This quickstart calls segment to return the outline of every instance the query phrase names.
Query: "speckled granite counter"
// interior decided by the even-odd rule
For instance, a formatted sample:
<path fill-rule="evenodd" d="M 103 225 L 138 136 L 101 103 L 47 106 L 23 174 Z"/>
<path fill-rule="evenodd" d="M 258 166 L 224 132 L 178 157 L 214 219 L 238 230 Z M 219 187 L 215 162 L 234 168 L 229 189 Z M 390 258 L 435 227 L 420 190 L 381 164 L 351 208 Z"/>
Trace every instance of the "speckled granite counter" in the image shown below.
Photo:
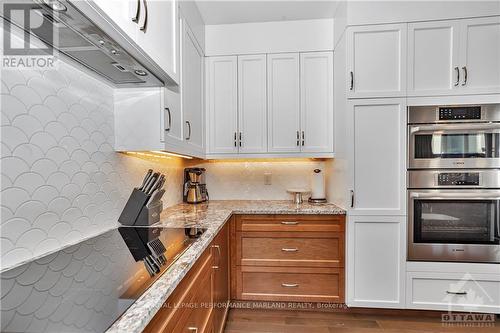
<path fill-rule="evenodd" d="M 184 227 L 196 225 L 207 229 L 203 236 L 192 245 L 172 266 L 167 272 L 152 285 L 150 289 L 135 302 L 109 329 L 107 333 L 124 332 L 131 333 L 140 332 L 144 329 L 196 261 L 211 242 L 232 214 L 332 214 L 343 215 L 346 211 L 332 204 L 326 204 L 312 205 L 306 202 L 300 205 L 296 205 L 290 201 L 239 201 L 212 201 L 206 204 L 191 205 L 187 204 L 180 204 L 167 209 L 162 213 L 160 225 L 168 227 Z"/>

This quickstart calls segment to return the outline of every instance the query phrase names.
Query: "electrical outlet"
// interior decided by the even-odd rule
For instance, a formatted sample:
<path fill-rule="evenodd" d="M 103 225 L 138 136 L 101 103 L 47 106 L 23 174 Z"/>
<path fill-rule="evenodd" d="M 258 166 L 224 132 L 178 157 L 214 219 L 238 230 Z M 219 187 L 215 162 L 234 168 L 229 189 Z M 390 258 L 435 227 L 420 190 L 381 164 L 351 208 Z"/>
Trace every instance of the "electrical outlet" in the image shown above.
<path fill-rule="evenodd" d="M 272 183 L 272 173 L 265 173 L 264 176 L 264 184 L 267 185 L 271 185 Z"/>

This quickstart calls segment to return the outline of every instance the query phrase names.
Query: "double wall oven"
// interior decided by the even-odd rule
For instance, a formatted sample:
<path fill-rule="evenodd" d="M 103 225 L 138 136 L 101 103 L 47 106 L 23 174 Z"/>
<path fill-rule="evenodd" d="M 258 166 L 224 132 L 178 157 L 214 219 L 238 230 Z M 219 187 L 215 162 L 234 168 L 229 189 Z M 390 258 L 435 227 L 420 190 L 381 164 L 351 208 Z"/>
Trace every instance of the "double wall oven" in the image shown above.
<path fill-rule="evenodd" d="M 408 259 L 422 261 L 443 261 L 500 263 L 500 104 L 483 105 L 441 106 L 408 107 Z"/>

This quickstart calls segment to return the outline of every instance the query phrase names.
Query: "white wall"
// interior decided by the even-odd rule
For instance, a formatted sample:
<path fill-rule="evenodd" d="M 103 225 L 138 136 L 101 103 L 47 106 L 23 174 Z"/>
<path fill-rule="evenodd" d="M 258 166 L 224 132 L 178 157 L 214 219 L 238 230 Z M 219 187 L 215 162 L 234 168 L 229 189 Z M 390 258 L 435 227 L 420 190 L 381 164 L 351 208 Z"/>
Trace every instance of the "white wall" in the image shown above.
<path fill-rule="evenodd" d="M 386 23 L 407 22 L 427 20 L 453 19 L 469 17 L 500 15 L 500 1 L 347 1 L 348 10 L 347 19 L 347 25 L 357 25 Z"/>
<path fill-rule="evenodd" d="M 323 169 L 325 162 L 317 160 L 297 159 L 283 159 L 279 160 L 273 159 L 272 160 L 226 161 L 212 161 L 203 163 L 196 166 L 207 168 L 206 181 L 211 200 L 232 199 L 236 200 L 240 199 L 245 200 L 292 200 L 291 194 L 287 193 L 287 189 L 294 188 L 311 188 L 311 178 L 314 169 L 318 168 Z M 271 173 L 272 185 L 265 185 L 265 173 Z"/>
<path fill-rule="evenodd" d="M 141 183 L 145 170 L 150 168 L 167 173 L 166 192 L 163 200 L 166 207 L 182 201 L 181 190 L 183 162 L 178 158 L 164 159 L 159 162 L 143 160 L 114 153 L 113 91 L 108 85 L 59 60 L 57 70 L 37 70 L 31 69 L 1 70 L 1 218 L 0 227 L 1 261 L 2 270 L 97 234 L 116 226 L 118 217 L 133 187 Z"/>
<path fill-rule="evenodd" d="M 206 36 L 205 41 L 206 45 L 205 52 L 206 56 L 246 54 L 254 54 L 288 52 L 317 51 L 333 50 L 333 19 L 319 19 L 317 20 L 285 21 L 236 24 L 214 25 L 207 25 L 205 28 Z"/>
<path fill-rule="evenodd" d="M 184 0 L 179 2 L 179 5 L 182 16 L 185 18 L 188 24 L 196 39 L 200 45 L 199 45 L 203 51 L 205 48 L 205 25 L 202 17 L 195 2 L 193 1 Z"/>

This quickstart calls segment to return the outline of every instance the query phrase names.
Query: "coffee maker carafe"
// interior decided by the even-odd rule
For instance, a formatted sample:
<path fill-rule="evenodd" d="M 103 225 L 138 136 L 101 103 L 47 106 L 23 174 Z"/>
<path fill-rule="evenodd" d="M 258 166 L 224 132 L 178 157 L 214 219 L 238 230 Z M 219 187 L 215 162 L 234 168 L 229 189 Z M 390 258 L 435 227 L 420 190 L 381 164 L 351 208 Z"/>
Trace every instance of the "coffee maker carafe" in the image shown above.
<path fill-rule="evenodd" d="M 184 171 L 184 180 L 183 197 L 183 201 L 189 203 L 197 203 L 204 202 L 208 200 L 208 193 L 205 182 L 205 168 L 185 168 Z"/>

